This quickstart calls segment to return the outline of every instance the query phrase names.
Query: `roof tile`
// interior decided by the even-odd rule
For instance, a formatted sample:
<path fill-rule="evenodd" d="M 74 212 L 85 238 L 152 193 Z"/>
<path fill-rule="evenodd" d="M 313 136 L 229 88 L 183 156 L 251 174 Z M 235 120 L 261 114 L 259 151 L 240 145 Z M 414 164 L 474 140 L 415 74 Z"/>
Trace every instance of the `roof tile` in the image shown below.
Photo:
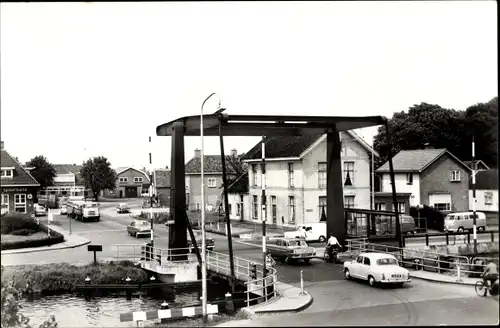
<path fill-rule="evenodd" d="M 222 163 L 220 155 L 204 155 L 204 173 L 222 173 Z M 185 168 L 185 173 L 192 174 L 201 173 L 201 158 L 194 157 L 186 163 Z M 226 169 L 228 174 L 234 173 L 234 171 L 229 164 L 230 156 L 226 156 Z"/>
<path fill-rule="evenodd" d="M 160 170 L 154 170 L 156 187 L 159 188 L 170 188 L 171 186 L 171 171 L 169 170 L 162 169 Z"/>
<path fill-rule="evenodd" d="M 57 174 L 68 174 L 70 173 L 79 174 L 82 167 L 82 165 L 70 164 L 53 164 L 53 166 L 55 169 Z"/>
<path fill-rule="evenodd" d="M 315 134 L 313 135 L 291 136 L 282 136 L 265 138 L 265 153 L 266 158 L 277 158 L 298 157 L 324 134 Z M 259 142 L 249 151 L 244 155 L 242 159 L 258 159 L 262 157 L 262 153 L 261 142 Z"/>
<path fill-rule="evenodd" d="M 28 171 L 23 168 L 4 148 L 0 152 L 0 167 L 14 167 L 13 178 L 6 178 L 2 177 L 0 180 L 0 185 L 5 186 L 9 185 L 24 186 L 39 186 L 39 184 Z"/>
<path fill-rule="evenodd" d="M 444 153 L 447 149 L 420 149 L 416 150 L 402 150 L 392 158 L 393 163 L 393 167 L 395 172 L 419 172 L 430 163 L 432 162 Z M 377 173 L 385 172 L 389 172 L 389 160 L 376 170 Z"/>

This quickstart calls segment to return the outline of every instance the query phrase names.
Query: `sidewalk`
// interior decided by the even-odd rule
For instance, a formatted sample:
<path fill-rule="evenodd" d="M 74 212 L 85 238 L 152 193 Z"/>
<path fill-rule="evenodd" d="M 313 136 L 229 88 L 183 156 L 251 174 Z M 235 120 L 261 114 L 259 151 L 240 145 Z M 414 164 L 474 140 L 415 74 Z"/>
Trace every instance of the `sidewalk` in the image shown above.
<path fill-rule="evenodd" d="M 2 250 L 1 253 L 2 255 L 27 253 L 57 250 L 77 247 L 85 245 L 90 243 L 90 240 L 81 236 L 74 234 L 69 234 L 69 232 L 55 225 L 51 225 L 50 228 L 52 230 L 61 233 L 64 237 L 65 241 L 64 242 L 48 246 L 27 248 L 8 250 Z"/>
<path fill-rule="evenodd" d="M 408 269 L 410 272 L 410 277 L 430 281 L 444 283 L 450 283 L 464 285 L 474 285 L 480 278 L 471 278 L 464 276 L 462 276 L 459 282 L 457 275 L 449 275 L 432 272 L 421 270 L 416 270 Z"/>
<path fill-rule="evenodd" d="M 301 289 L 278 281 L 276 284 L 277 293 L 277 297 L 267 302 L 255 305 L 241 310 L 247 311 L 250 316 L 257 314 L 265 314 L 289 312 L 298 312 L 303 310 L 310 306 L 313 302 L 313 297 L 307 292 L 301 293 Z M 218 327 L 252 326 L 252 319 L 247 319 L 245 320 L 237 320 L 229 321 L 215 326 Z"/>

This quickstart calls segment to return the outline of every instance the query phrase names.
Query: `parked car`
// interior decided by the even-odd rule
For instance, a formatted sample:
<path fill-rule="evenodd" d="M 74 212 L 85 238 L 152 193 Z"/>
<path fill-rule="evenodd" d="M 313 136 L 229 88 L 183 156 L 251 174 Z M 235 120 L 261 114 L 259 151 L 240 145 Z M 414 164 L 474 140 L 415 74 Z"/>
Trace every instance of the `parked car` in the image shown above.
<path fill-rule="evenodd" d="M 126 213 L 130 213 L 130 210 L 127 204 L 125 203 L 119 203 L 116 208 L 117 208 L 117 213 L 119 214 Z"/>
<path fill-rule="evenodd" d="M 60 210 L 60 214 L 63 215 L 67 215 L 67 206 L 65 205 L 61 205 Z"/>
<path fill-rule="evenodd" d="M 463 212 L 459 213 L 451 213 L 447 215 L 444 219 L 444 231 L 463 232 L 468 229 L 469 231 L 473 229 L 473 212 Z M 486 215 L 482 212 L 476 212 L 476 221 L 477 231 L 481 232 L 486 230 Z"/>
<path fill-rule="evenodd" d="M 150 223 L 149 221 L 141 220 L 136 220 L 129 223 L 131 224 L 127 226 L 127 231 L 130 236 L 138 237 L 142 235 L 145 235 L 150 236 L 151 234 L 151 230 Z"/>
<path fill-rule="evenodd" d="M 393 255 L 382 253 L 360 253 L 356 259 L 356 260 L 344 262 L 344 266 L 343 270 L 345 279 L 348 280 L 352 278 L 368 280 L 370 286 L 374 286 L 379 283 L 386 284 L 397 284 L 401 286 L 406 282 L 412 282 L 408 270 L 399 266 L 398 261 Z"/>
<path fill-rule="evenodd" d="M 300 260 L 305 263 L 309 263 L 310 259 L 316 255 L 315 248 L 308 246 L 305 240 L 301 239 L 293 238 L 277 238 L 274 244 L 269 244 L 267 247 L 272 257 L 275 259 L 283 260 L 287 264 L 291 262 Z"/>
<path fill-rule="evenodd" d="M 376 225 L 377 235 L 391 234 L 391 233 L 395 234 L 396 228 L 396 222 L 395 218 L 391 218 L 382 216 L 382 217 L 376 219 Z M 399 216 L 401 233 L 405 235 L 411 235 L 415 234 L 417 229 L 414 218 L 408 215 L 400 214 Z"/>
<path fill-rule="evenodd" d="M 316 223 L 312 223 L 301 225 L 299 225 L 296 231 L 285 232 L 284 235 L 285 238 L 302 238 L 309 242 L 314 241 L 325 242 L 327 234 L 326 223 L 324 222 L 318 222 Z"/>
<path fill-rule="evenodd" d="M 38 204 L 34 204 L 35 216 L 36 217 L 40 216 L 44 216 L 48 213 L 47 212 L 45 207 Z"/>
<path fill-rule="evenodd" d="M 202 242 L 202 235 L 201 231 L 193 230 L 194 236 L 195 234 L 196 243 L 199 249 L 201 250 Z M 211 251 L 214 249 L 215 245 L 215 239 L 213 238 L 206 238 L 206 249 Z M 190 234 L 188 232 L 187 240 L 188 242 L 189 252 L 194 252 L 194 246 L 192 242 Z"/>

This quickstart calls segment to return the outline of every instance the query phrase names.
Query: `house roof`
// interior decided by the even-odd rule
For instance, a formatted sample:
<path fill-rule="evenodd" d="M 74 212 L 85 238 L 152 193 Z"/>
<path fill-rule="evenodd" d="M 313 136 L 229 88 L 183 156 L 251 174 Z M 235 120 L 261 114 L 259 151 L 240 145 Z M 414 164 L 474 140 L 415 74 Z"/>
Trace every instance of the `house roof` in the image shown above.
<path fill-rule="evenodd" d="M 170 170 L 162 169 L 156 169 L 158 170 L 154 170 L 154 183 L 157 188 L 170 188 L 171 186 L 171 172 Z"/>
<path fill-rule="evenodd" d="M 53 164 L 53 166 L 55 169 L 57 174 L 68 174 L 70 173 L 79 174 L 80 171 L 82 167 L 82 165 L 70 164 Z"/>
<path fill-rule="evenodd" d="M 478 171 L 476 175 L 476 187 L 475 185 L 476 190 L 498 190 L 498 171 L 493 169 L 488 170 Z M 472 178 L 469 182 L 469 187 L 472 191 Z"/>
<path fill-rule="evenodd" d="M 326 134 L 311 134 L 313 135 L 290 136 L 286 136 L 270 137 L 265 139 L 265 152 L 266 158 L 298 158 L 303 156 L 316 145 L 326 138 Z M 258 142 L 242 159 L 246 160 L 253 159 L 261 159 L 261 142 Z M 367 150 L 374 153 L 377 157 L 379 156 L 368 144 L 353 131 L 347 130 L 346 132 L 351 136 Z"/>
<path fill-rule="evenodd" d="M 8 178 L 0 177 L 0 184 L 2 187 L 15 186 L 40 186 L 40 185 L 27 170 L 18 163 L 13 156 L 12 156 L 3 148 L 0 152 L 0 167 L 14 167 L 13 176 L 12 178 Z"/>
<path fill-rule="evenodd" d="M 445 149 L 419 149 L 415 150 L 402 150 L 392 158 L 393 166 L 395 172 L 417 172 L 419 173 L 423 171 L 430 165 L 442 156 L 447 154 L 465 168 L 469 168 L 461 161 L 448 151 Z M 383 173 L 390 172 L 389 165 L 389 160 L 376 170 L 377 173 Z"/>
<path fill-rule="evenodd" d="M 479 169 L 480 169 L 480 165 L 482 165 L 488 170 L 491 168 L 487 165 L 481 160 L 475 160 L 476 168 Z M 463 161 L 463 163 L 472 169 L 472 165 L 471 167 L 472 161 Z"/>
<path fill-rule="evenodd" d="M 220 155 L 204 155 L 204 173 L 222 173 L 222 163 Z M 201 158 L 197 157 L 193 157 L 192 159 L 188 161 L 185 165 L 185 174 L 197 174 L 201 173 Z M 228 174 L 234 174 L 234 170 L 228 164 L 231 156 L 226 156 L 226 169 Z"/>
<path fill-rule="evenodd" d="M 144 175 L 148 181 L 150 180 L 148 174 L 138 169 L 131 167 L 121 167 L 119 168 L 117 168 L 116 172 L 117 174 L 117 176 L 129 170 L 134 170 Z M 117 169 L 121 169 L 119 170 Z"/>

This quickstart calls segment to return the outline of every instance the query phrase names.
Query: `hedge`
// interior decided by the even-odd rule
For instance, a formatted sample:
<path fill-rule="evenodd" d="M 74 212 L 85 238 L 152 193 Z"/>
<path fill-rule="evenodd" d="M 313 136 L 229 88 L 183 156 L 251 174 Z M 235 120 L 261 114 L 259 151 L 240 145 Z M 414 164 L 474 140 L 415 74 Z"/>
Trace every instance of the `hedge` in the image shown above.
<path fill-rule="evenodd" d="M 24 229 L 28 229 L 33 230 L 36 232 L 43 231 L 37 223 L 31 218 L 28 215 L 19 213 L 8 213 L 1 218 L 0 222 L 0 226 L 1 234 L 10 234 L 14 231 Z"/>

